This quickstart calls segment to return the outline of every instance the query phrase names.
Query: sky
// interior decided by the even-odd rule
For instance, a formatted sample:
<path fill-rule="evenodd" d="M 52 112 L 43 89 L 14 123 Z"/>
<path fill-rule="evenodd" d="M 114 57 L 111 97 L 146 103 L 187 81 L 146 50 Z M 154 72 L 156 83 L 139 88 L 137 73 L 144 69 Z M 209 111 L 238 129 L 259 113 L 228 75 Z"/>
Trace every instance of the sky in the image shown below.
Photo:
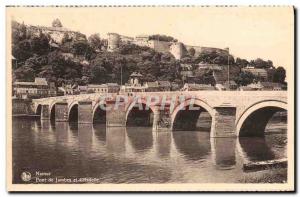
<path fill-rule="evenodd" d="M 288 68 L 293 67 L 294 62 L 293 57 L 294 45 L 293 34 L 294 30 L 293 11 L 292 7 L 188 7 L 94 7 L 68 8 L 64 7 L 52 8 L 47 7 L 41 8 L 20 7 L 20 8 L 7 8 L 7 21 L 13 19 L 19 22 L 24 22 L 25 24 L 51 26 L 52 21 L 56 18 L 60 19 L 64 27 L 73 30 L 89 35 L 95 33 L 99 33 L 104 38 L 108 32 L 115 32 L 123 35 L 134 36 L 141 34 L 163 34 L 172 36 L 185 44 L 192 45 L 222 48 L 229 47 L 231 53 L 235 58 L 239 57 L 251 60 L 259 57 L 266 60 L 272 60 L 276 67 L 281 66 Z"/>

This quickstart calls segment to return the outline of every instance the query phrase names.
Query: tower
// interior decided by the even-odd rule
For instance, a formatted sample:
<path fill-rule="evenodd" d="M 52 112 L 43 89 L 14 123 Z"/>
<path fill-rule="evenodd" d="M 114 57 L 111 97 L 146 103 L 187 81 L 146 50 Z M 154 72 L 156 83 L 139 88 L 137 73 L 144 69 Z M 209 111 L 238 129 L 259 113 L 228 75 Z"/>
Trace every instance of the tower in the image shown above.
<path fill-rule="evenodd" d="M 177 60 L 180 59 L 184 56 L 186 52 L 184 44 L 180 42 L 174 42 L 170 47 L 170 52 Z"/>
<path fill-rule="evenodd" d="M 110 33 L 106 34 L 108 35 L 108 43 L 107 50 L 109 51 L 113 51 L 119 47 L 120 41 L 120 35 L 116 33 Z"/>

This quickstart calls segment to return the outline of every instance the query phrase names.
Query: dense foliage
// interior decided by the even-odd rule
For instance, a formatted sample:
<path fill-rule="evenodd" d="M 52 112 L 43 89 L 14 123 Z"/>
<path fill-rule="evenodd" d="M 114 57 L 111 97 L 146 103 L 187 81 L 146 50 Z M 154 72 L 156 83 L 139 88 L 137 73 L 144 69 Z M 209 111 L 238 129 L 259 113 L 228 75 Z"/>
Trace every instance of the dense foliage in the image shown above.
<path fill-rule="evenodd" d="M 196 70 L 199 63 L 205 63 L 223 65 L 231 64 L 241 68 L 250 65 L 257 68 L 272 68 L 273 64 L 270 60 L 266 61 L 259 59 L 249 61 L 237 57 L 236 62 L 233 57 L 215 52 L 207 53 L 202 53 L 198 56 L 194 56 L 196 49 L 190 49 L 185 57 L 180 60 L 176 60 L 170 53 L 160 53 L 148 47 L 143 47 L 132 44 L 122 44 L 117 51 L 111 52 L 105 51 L 105 43 L 98 34 L 94 34 L 87 38 L 84 36 L 80 38 L 70 37 L 68 33 L 64 33 L 61 43 L 53 43 L 51 39 L 50 35 L 41 32 L 33 33 L 26 25 L 14 22 L 12 24 L 12 54 L 15 59 L 13 66 L 13 79 L 23 81 L 33 81 L 35 77 L 45 77 L 49 81 L 55 82 L 59 86 L 63 84 L 72 84 L 76 83 L 82 85 L 90 83 L 96 83 L 98 84 L 110 82 L 120 83 L 124 84 L 128 81 L 129 75 L 133 72 L 140 72 L 143 76 L 143 81 L 167 80 L 173 82 L 182 83 L 182 77 L 180 74 L 181 68 L 180 64 L 191 64 L 193 69 Z M 274 73 L 273 81 L 283 83 L 285 79 L 285 69 L 279 66 Z M 253 76 L 248 73 L 241 73 L 236 81 L 241 85 L 247 84 L 252 81 Z M 206 83 L 212 82 L 212 72 L 208 71 L 199 77 L 199 81 Z M 161 35 L 154 35 L 149 38 L 167 41 L 178 41 L 172 37 Z M 53 26 L 60 27 L 61 25 L 60 21 L 56 20 Z M 121 71 L 122 73 L 122 83 L 121 80 Z"/>

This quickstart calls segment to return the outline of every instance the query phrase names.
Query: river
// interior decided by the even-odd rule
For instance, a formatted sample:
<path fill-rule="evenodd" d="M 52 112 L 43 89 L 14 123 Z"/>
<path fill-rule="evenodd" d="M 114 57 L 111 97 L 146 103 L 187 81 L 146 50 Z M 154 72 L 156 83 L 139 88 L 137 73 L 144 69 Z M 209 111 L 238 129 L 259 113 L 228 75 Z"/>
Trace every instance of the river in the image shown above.
<path fill-rule="evenodd" d="M 286 125 L 276 121 L 268 127 L 264 138 L 210 138 L 208 132 L 183 131 L 165 132 L 153 132 L 149 127 L 107 128 L 101 124 L 92 125 L 86 124 L 69 123 L 44 121 L 28 119 L 14 118 L 12 130 L 13 144 L 13 183 L 24 183 L 19 176 L 24 171 L 32 173 L 33 177 L 28 183 L 38 183 L 34 178 L 36 172 L 51 173 L 50 177 L 61 178 L 85 178 L 82 182 L 105 183 L 234 183 L 239 182 L 245 173 L 242 168 L 244 162 L 286 158 Z M 96 178 L 93 182 L 89 178 Z"/>

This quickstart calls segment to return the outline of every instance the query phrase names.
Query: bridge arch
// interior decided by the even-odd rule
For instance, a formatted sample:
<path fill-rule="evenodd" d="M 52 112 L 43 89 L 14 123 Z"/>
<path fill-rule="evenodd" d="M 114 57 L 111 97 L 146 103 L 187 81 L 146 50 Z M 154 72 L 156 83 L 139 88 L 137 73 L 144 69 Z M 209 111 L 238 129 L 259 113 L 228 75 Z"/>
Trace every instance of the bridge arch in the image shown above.
<path fill-rule="evenodd" d="M 38 104 L 35 110 L 35 114 L 37 115 L 41 115 L 42 109 L 42 105 L 40 104 Z"/>
<path fill-rule="evenodd" d="M 52 103 L 49 108 L 50 112 L 50 120 L 54 121 L 55 119 L 55 103 Z"/>
<path fill-rule="evenodd" d="M 268 122 L 276 112 L 283 111 L 287 111 L 287 103 L 286 103 L 282 101 L 274 100 L 270 100 L 266 101 L 263 101 L 255 104 L 249 107 L 241 114 L 237 120 L 236 125 L 236 136 L 260 136 L 264 135 L 264 131 L 266 127 Z"/>
<path fill-rule="evenodd" d="M 176 129 L 175 128 L 175 124 L 177 116 L 179 115 L 182 110 L 183 109 L 191 105 L 200 107 L 200 111 L 201 109 L 201 108 L 205 110 L 203 111 L 207 111 L 211 118 L 211 122 L 213 120 L 212 118 L 214 113 L 213 110 L 213 108 L 205 102 L 199 99 L 188 99 L 181 103 L 177 106 L 175 108 L 171 114 L 171 120 L 172 130 Z"/>
<path fill-rule="evenodd" d="M 105 111 L 106 103 L 104 102 L 100 102 L 96 103 L 93 107 L 92 116 L 93 119 L 93 123 L 104 123 L 102 124 L 106 123 L 106 109 Z M 100 107 L 103 106 L 102 108 Z"/>
<path fill-rule="evenodd" d="M 68 107 L 68 118 L 69 122 L 78 122 L 78 102 L 76 101 L 74 102 L 72 102 Z"/>
<path fill-rule="evenodd" d="M 152 121 L 150 120 L 151 118 L 151 113 L 153 116 L 154 112 L 154 106 L 149 105 L 149 103 L 144 99 L 141 98 L 133 100 L 127 108 L 126 111 L 126 117 L 125 121 L 127 126 L 129 122 L 128 121 L 131 117 L 131 116 L 134 112 L 134 111 L 138 112 L 138 115 L 136 116 L 145 116 L 140 118 L 147 118 L 148 121 L 143 124 L 143 126 L 148 126 L 150 125 Z M 140 107 L 141 105 L 143 109 L 141 110 L 139 109 Z M 148 122 L 149 124 L 149 125 L 147 124 Z M 140 106 L 137 106 L 138 105 Z M 140 110 L 137 110 L 138 109 Z M 141 112 L 142 111 L 144 112 Z"/>

